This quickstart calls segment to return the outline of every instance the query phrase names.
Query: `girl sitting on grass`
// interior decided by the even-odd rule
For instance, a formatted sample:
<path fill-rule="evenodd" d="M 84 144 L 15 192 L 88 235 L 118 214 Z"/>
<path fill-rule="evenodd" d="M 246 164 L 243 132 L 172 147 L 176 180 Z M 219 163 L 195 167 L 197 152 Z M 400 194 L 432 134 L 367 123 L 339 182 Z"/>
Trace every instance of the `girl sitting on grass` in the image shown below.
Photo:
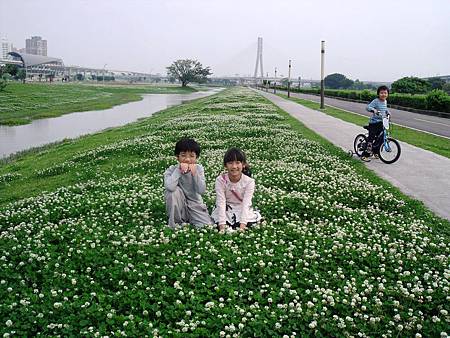
<path fill-rule="evenodd" d="M 216 179 L 215 185 L 216 197 L 216 206 L 211 215 L 220 232 L 231 229 L 238 229 L 243 230 L 261 221 L 261 217 L 260 213 L 252 208 L 252 200 L 255 188 L 255 181 L 251 176 L 250 170 L 244 152 L 237 148 L 231 148 L 224 154 L 224 165 L 226 169 L 226 173 L 219 175 Z"/>

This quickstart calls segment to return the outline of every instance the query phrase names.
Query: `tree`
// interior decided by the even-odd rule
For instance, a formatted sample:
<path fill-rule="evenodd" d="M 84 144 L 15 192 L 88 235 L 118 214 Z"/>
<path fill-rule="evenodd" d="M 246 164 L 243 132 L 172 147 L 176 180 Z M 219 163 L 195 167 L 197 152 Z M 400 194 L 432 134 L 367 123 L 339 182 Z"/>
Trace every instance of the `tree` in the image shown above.
<path fill-rule="evenodd" d="M 446 92 L 448 94 L 450 94 L 450 82 L 446 83 L 445 83 L 442 88 L 442 90 Z"/>
<path fill-rule="evenodd" d="M 356 79 L 353 84 L 352 87 L 353 89 L 358 90 L 362 90 L 366 88 L 364 83 L 362 82 L 358 79 Z"/>
<path fill-rule="evenodd" d="M 6 87 L 8 83 L 7 82 L 6 78 L 4 76 L 1 72 L 0 70 L 0 92 L 4 90 Z"/>
<path fill-rule="evenodd" d="M 4 90 L 5 89 L 7 85 L 7 81 L 5 76 L 4 75 L 4 67 L 0 66 L 0 92 Z"/>
<path fill-rule="evenodd" d="M 5 74 L 9 74 L 14 77 L 16 76 L 19 68 L 17 65 L 11 64 L 6 64 L 3 68 L 3 73 Z"/>
<path fill-rule="evenodd" d="M 335 89 L 345 89 L 349 88 L 353 85 L 353 81 L 345 77 L 347 76 L 338 73 L 334 73 L 329 75 L 325 77 L 324 82 L 324 84 L 326 88 Z"/>
<path fill-rule="evenodd" d="M 391 88 L 392 92 L 395 93 L 423 94 L 431 90 L 431 84 L 426 80 L 415 77 L 404 77 L 392 83 Z"/>
<path fill-rule="evenodd" d="M 172 63 L 167 69 L 169 78 L 173 78 L 177 79 L 182 83 L 182 87 L 185 87 L 188 83 L 192 82 L 196 82 L 201 83 L 206 82 L 207 76 L 212 74 L 209 67 L 203 68 L 202 64 L 196 60 L 186 59 L 181 59 Z"/>
<path fill-rule="evenodd" d="M 446 82 L 442 79 L 438 77 L 433 77 L 435 78 L 429 78 L 428 81 L 431 85 L 432 89 L 442 89 Z"/>
<path fill-rule="evenodd" d="M 24 68 L 19 68 L 17 72 L 15 78 L 19 80 L 22 80 L 23 83 L 25 83 L 26 76 L 26 72 Z"/>

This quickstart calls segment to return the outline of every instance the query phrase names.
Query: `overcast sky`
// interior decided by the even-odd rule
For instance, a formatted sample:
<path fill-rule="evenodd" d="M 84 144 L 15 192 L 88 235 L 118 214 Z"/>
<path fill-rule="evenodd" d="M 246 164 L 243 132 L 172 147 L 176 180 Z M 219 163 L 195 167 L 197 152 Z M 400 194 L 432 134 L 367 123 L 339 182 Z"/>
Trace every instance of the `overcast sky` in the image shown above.
<path fill-rule="evenodd" d="M 263 70 L 273 76 L 274 68 L 278 67 L 278 75 L 287 75 L 288 60 L 292 58 L 292 76 L 308 79 L 320 79 L 320 40 L 326 40 L 325 74 L 341 73 L 354 80 L 392 81 L 404 76 L 423 76 L 450 75 L 450 0 L 393 0 L 389 1 L 357 0 L 162 0 L 91 0 L 0 0 L 0 36 L 5 37 L 17 48 L 25 48 L 25 39 L 33 35 L 41 36 L 48 41 L 48 55 L 62 58 L 65 64 L 103 68 L 105 63 L 109 69 L 140 71 L 165 74 L 167 65 L 178 58 L 196 58 L 205 66 L 210 66 L 215 76 L 242 74 L 253 74 L 255 67 L 258 35 L 263 38 Z"/>

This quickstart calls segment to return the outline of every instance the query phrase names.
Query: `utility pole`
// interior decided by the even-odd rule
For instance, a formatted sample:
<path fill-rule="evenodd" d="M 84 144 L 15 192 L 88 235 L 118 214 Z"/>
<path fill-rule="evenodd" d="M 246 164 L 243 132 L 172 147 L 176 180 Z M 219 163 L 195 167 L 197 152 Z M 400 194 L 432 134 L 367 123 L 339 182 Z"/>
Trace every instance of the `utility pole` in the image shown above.
<path fill-rule="evenodd" d="M 103 80 L 102 78 L 103 82 L 103 86 L 105 82 L 105 69 L 107 65 L 108 64 L 104 64 L 103 71 Z"/>
<path fill-rule="evenodd" d="M 276 94 L 276 79 L 277 73 L 277 69 L 275 66 L 275 73 L 274 88 L 274 94 Z"/>
<path fill-rule="evenodd" d="M 321 43 L 321 98 L 320 109 L 324 109 L 324 63 L 325 45 L 325 41 L 322 40 Z"/>
<path fill-rule="evenodd" d="M 288 98 L 290 98 L 290 83 L 291 67 L 291 60 L 289 60 L 288 78 Z"/>

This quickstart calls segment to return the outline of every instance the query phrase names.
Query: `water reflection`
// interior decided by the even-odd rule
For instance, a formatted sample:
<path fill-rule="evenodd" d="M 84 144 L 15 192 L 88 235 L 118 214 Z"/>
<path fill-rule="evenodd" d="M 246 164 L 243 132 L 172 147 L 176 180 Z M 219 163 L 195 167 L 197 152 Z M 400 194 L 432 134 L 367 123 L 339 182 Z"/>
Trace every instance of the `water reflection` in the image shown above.
<path fill-rule="evenodd" d="M 59 117 L 35 120 L 31 123 L 27 125 L 17 126 L 0 126 L 0 158 L 8 156 L 16 152 L 54 142 L 60 141 L 66 138 L 72 138 L 100 131 L 107 128 L 120 126 L 135 121 L 140 118 L 150 116 L 154 113 L 172 106 L 187 102 L 194 99 L 204 97 L 216 93 L 222 89 L 215 89 L 208 91 L 198 92 L 187 94 L 147 94 L 143 96 L 143 100 L 135 102 L 128 103 L 103 110 L 95 111 L 74 113 L 63 115 Z"/>

